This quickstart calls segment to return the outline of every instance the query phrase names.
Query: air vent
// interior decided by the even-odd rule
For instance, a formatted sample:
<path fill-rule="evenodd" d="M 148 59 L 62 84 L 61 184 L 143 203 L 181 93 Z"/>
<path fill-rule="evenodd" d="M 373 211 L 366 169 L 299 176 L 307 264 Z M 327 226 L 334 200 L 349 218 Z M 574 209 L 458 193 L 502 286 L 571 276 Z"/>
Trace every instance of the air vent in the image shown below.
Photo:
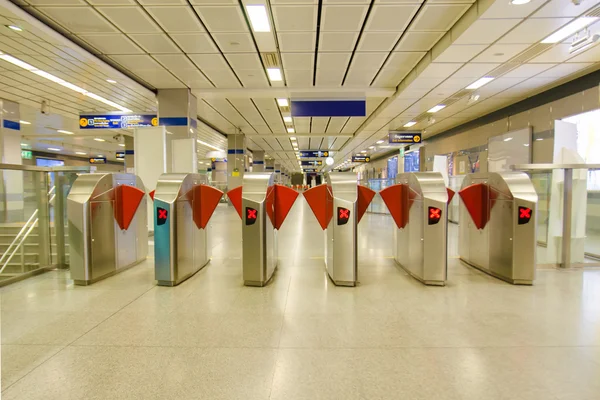
<path fill-rule="evenodd" d="M 553 46 L 553 44 L 543 43 L 539 43 L 535 45 L 517 56 L 510 60 L 511 63 L 523 63 L 538 55 L 543 52 L 549 48 Z"/>
<path fill-rule="evenodd" d="M 281 112 L 285 113 L 289 113 L 290 111 L 290 107 L 288 106 L 282 107 L 280 106 L 279 108 Z"/>
<path fill-rule="evenodd" d="M 585 17 L 596 17 L 596 18 L 600 17 L 600 7 L 598 7 L 585 14 Z"/>
<path fill-rule="evenodd" d="M 512 70 L 520 65 L 519 63 L 515 63 L 511 62 L 503 64 L 498 67 L 490 72 L 490 73 L 486 74 L 486 76 L 490 76 L 496 78 L 500 77 L 508 72 Z"/>
<path fill-rule="evenodd" d="M 266 68 L 275 68 L 280 66 L 279 63 L 279 59 L 277 53 L 273 52 L 269 53 L 261 53 L 261 56 L 264 64 Z"/>

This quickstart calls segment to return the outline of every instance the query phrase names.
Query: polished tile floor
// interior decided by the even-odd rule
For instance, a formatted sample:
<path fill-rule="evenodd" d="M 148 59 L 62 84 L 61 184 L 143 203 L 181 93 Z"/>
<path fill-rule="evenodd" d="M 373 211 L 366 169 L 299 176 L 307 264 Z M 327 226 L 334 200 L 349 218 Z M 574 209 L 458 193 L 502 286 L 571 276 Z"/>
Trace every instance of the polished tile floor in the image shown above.
<path fill-rule="evenodd" d="M 242 287 L 240 259 L 241 237 L 239 218 L 233 209 L 220 205 L 214 217 L 213 261 L 203 270 L 177 288 L 155 287 L 152 260 L 89 287 L 74 287 L 67 272 L 51 272 L 2 289 L 2 399 L 282 399 L 356 399 L 599 400 L 600 394 L 600 269 L 570 270 L 539 269 L 534 287 L 514 287 L 460 264 L 456 257 L 456 226 L 450 226 L 450 249 L 449 282 L 447 287 L 425 287 L 396 268 L 392 256 L 392 221 L 388 215 L 366 215 L 359 228 L 360 286 L 355 288 L 335 288 L 325 275 L 323 265 L 323 234 L 304 201 L 298 201 L 280 232 L 280 268 L 268 288 Z"/>

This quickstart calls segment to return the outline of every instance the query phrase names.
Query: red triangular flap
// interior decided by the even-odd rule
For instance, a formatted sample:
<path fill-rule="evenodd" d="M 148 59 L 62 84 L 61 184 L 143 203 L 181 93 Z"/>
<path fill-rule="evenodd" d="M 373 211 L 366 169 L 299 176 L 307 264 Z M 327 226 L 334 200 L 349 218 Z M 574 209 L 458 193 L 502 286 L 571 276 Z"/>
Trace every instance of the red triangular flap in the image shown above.
<path fill-rule="evenodd" d="M 149 192 L 149 195 L 152 200 L 153 201 L 154 201 L 155 191 L 156 190 L 151 190 L 153 191 Z"/>
<path fill-rule="evenodd" d="M 303 195 L 320 225 L 323 230 L 327 229 L 330 221 L 333 216 L 333 199 L 327 185 L 323 184 L 304 191 Z"/>
<path fill-rule="evenodd" d="M 292 189 L 285 186 L 279 185 L 275 185 L 275 202 L 274 206 L 275 216 L 275 224 L 274 222 L 275 229 L 279 230 L 284 221 L 288 214 L 291 208 L 295 202 L 299 194 L 298 192 Z"/>
<path fill-rule="evenodd" d="M 136 187 L 128 185 L 120 185 L 115 188 L 115 199 L 114 216 L 119 226 L 123 230 L 127 230 L 137 210 L 139 205 L 145 194 L 144 191 Z"/>
<path fill-rule="evenodd" d="M 489 187 L 483 183 L 478 183 L 466 187 L 459 191 L 459 195 L 472 218 L 473 222 L 478 229 L 483 229 L 489 220 L 490 216 Z"/>
<path fill-rule="evenodd" d="M 205 229 L 209 221 L 221 199 L 223 195 L 223 192 L 211 186 L 205 185 L 198 185 L 193 188 L 196 192 L 194 197 L 195 199 L 193 211 L 193 216 L 196 226 L 201 229 Z"/>
<path fill-rule="evenodd" d="M 448 197 L 447 204 L 450 204 L 456 192 L 449 188 L 447 188 L 447 193 Z"/>
<path fill-rule="evenodd" d="M 242 186 L 241 186 L 228 190 L 227 195 L 231 203 L 235 208 L 241 219 L 242 217 Z"/>
<path fill-rule="evenodd" d="M 408 185 L 402 184 L 396 184 L 380 191 L 379 193 L 391 214 L 398 228 L 401 229 L 405 227 L 409 220 L 409 189 Z"/>
<path fill-rule="evenodd" d="M 358 186 L 357 212 L 357 223 L 359 223 L 361 219 L 375 195 L 376 192 L 367 187 L 363 186 Z"/>

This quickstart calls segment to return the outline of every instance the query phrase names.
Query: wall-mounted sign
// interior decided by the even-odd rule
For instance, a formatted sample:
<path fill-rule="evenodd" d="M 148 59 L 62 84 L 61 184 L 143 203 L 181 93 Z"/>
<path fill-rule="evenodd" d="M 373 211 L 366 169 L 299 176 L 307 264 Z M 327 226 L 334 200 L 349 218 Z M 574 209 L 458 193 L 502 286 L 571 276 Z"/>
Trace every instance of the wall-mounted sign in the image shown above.
<path fill-rule="evenodd" d="M 125 151 L 117 151 L 116 154 L 116 158 L 119 159 L 124 159 L 125 157 L 125 153 L 126 155 Z"/>
<path fill-rule="evenodd" d="M 355 156 L 352 156 L 352 162 L 370 162 L 370 156 L 364 155 L 359 155 Z"/>
<path fill-rule="evenodd" d="M 322 166 L 323 162 L 322 160 L 313 160 L 311 161 L 301 161 L 301 165 L 304 166 Z"/>
<path fill-rule="evenodd" d="M 421 132 L 396 131 L 389 132 L 389 144 L 414 144 L 421 143 L 422 138 L 421 136 Z"/>
<path fill-rule="evenodd" d="M 32 159 L 32 151 L 28 150 L 23 150 L 22 149 L 21 154 L 22 159 Z"/>
<path fill-rule="evenodd" d="M 312 158 L 329 157 L 330 153 L 329 151 L 315 150 L 307 150 L 305 151 L 300 151 L 300 157 L 303 158 Z"/>
<path fill-rule="evenodd" d="M 158 119 L 156 115 L 148 115 L 138 114 L 134 115 L 130 114 L 123 115 L 115 114 L 110 114 L 108 115 L 80 115 L 79 126 L 80 124 L 80 129 L 122 129 L 138 127 L 147 127 L 158 126 Z"/>
<path fill-rule="evenodd" d="M 106 157 L 95 157 L 89 159 L 90 164 L 106 164 Z"/>

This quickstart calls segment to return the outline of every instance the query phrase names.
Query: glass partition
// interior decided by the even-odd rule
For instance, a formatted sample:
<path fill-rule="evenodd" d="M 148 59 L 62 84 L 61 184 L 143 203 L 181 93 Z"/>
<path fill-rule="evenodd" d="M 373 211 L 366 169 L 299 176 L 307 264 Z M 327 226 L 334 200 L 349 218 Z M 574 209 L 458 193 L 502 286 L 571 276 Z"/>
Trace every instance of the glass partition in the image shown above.
<path fill-rule="evenodd" d="M 529 171 L 528 173 L 538 196 L 537 227 L 537 240 L 539 245 L 546 246 L 548 238 L 548 228 L 551 192 L 551 179 L 552 175 L 550 171 Z"/>
<path fill-rule="evenodd" d="M 448 218 L 449 222 L 459 223 L 459 208 L 460 200 L 458 194 L 462 186 L 463 181 L 466 175 L 456 175 L 452 176 L 449 176 L 449 189 L 453 190 L 456 194 L 453 198 L 448 207 Z"/>
<path fill-rule="evenodd" d="M 587 186 L 587 195 L 585 231 L 585 242 L 584 244 L 585 254 L 589 257 L 600 259 L 600 169 L 591 169 L 588 171 Z"/>
<path fill-rule="evenodd" d="M 382 190 L 395 184 L 395 179 L 391 178 L 384 179 L 369 179 L 365 186 L 378 193 Z M 369 212 L 374 213 L 389 214 L 389 211 L 383 201 L 382 196 L 375 196 L 369 206 L 367 210 Z"/>

